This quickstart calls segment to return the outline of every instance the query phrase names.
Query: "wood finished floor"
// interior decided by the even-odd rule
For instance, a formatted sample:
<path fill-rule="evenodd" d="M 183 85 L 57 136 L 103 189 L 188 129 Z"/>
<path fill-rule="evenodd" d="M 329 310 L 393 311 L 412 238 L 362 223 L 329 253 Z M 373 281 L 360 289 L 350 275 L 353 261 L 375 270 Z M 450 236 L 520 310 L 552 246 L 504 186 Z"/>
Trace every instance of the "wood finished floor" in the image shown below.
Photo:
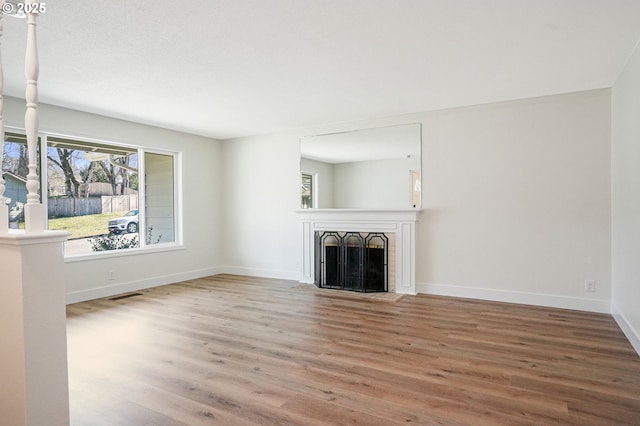
<path fill-rule="evenodd" d="M 361 300 L 331 290 L 321 293 L 295 290 L 296 282 L 222 275 L 141 291 L 142 295 L 118 300 L 103 299 L 68 306 L 68 333 L 71 415 L 72 425 L 283 425 L 359 424 L 364 425 L 418 424 L 471 425 L 603 425 L 640 424 L 640 360 L 610 315 L 423 295 L 405 297 L 396 302 Z"/>

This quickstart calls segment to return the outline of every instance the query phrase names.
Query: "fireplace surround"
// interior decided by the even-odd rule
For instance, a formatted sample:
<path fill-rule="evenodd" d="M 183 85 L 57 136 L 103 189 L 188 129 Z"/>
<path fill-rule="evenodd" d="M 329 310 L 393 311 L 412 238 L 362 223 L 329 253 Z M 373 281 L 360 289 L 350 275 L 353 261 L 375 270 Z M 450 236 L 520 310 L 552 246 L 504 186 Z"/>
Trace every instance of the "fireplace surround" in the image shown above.
<path fill-rule="evenodd" d="M 389 273 L 389 291 L 404 294 L 416 294 L 415 287 L 415 262 L 416 228 L 418 217 L 422 210 L 416 209 L 373 210 L 367 209 L 303 209 L 297 211 L 299 223 L 301 252 L 300 271 L 300 282 L 314 284 L 316 280 L 316 267 L 315 260 L 316 244 L 316 232 L 330 231 L 340 233 L 381 233 L 391 238 L 394 242 L 388 251 L 389 257 L 389 263 L 393 265 Z"/>

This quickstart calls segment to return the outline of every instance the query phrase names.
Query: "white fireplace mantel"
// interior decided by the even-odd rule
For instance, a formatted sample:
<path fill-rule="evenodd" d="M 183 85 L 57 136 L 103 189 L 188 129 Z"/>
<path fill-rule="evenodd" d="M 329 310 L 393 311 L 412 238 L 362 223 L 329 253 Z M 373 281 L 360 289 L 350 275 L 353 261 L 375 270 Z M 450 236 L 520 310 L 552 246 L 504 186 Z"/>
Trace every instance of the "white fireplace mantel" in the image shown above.
<path fill-rule="evenodd" d="M 314 283 L 315 272 L 314 267 L 315 246 L 314 241 L 315 231 L 321 231 L 383 232 L 395 234 L 395 249 L 396 270 L 395 289 L 396 293 L 409 294 L 416 294 L 415 285 L 415 253 L 416 223 L 422 210 L 416 209 L 303 209 L 297 211 L 300 226 L 302 257 L 300 276 L 300 282 Z"/>

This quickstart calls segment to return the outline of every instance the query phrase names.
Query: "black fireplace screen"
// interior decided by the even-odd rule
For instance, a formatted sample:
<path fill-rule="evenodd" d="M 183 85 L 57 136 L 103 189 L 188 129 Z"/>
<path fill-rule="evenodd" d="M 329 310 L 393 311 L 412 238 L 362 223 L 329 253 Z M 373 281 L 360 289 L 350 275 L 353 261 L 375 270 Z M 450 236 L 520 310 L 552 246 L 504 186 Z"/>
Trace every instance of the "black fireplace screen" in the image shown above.
<path fill-rule="evenodd" d="M 388 239 L 384 233 L 369 233 L 324 231 L 315 233 L 315 284 L 319 287 L 364 292 L 388 292 Z"/>

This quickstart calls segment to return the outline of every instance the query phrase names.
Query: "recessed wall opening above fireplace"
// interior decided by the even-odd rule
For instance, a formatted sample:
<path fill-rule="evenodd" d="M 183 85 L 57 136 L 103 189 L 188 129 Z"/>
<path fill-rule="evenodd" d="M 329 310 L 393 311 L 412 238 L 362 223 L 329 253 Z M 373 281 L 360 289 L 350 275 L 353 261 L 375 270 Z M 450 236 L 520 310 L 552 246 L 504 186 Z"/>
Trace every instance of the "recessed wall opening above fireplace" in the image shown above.
<path fill-rule="evenodd" d="M 368 233 L 352 232 L 318 231 L 315 235 L 315 284 L 319 287 L 364 292 L 387 292 L 389 288 L 389 237 L 383 233 L 373 232 Z"/>

